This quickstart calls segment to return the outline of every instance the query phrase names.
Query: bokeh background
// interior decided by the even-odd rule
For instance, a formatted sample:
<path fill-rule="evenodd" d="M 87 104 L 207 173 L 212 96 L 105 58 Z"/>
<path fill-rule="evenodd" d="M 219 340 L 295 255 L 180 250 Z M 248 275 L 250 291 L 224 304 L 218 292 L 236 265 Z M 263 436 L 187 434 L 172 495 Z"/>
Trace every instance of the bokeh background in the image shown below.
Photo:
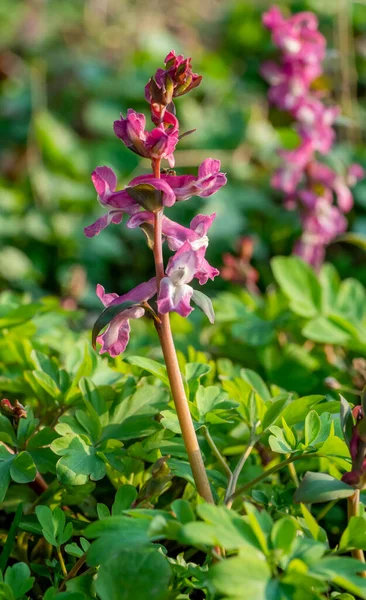
<path fill-rule="evenodd" d="M 173 208 L 169 216 L 186 224 L 198 212 L 217 212 L 208 255 L 210 262 L 221 267 L 223 253 L 234 252 L 240 235 L 252 235 L 255 243 L 253 261 L 263 287 L 270 281 L 269 258 L 275 254 L 288 254 L 301 229 L 296 215 L 283 209 L 281 196 L 270 189 L 270 177 L 277 163 L 276 147 L 295 147 L 298 139 L 285 115 L 267 107 L 267 86 L 259 74 L 260 64 L 275 54 L 267 31 L 261 26 L 261 14 L 273 3 L 256 0 L 183 0 L 135 0 L 1 0 L 0 13 L 0 288 L 31 292 L 34 297 L 50 293 L 74 299 L 79 306 L 96 307 L 95 284 L 102 281 L 107 290 L 122 293 L 151 275 L 151 257 L 140 231 L 129 231 L 122 226 L 112 226 L 91 241 L 84 237 L 83 228 L 102 214 L 89 175 L 96 165 L 110 165 L 118 175 L 120 186 L 126 185 L 131 178 L 150 169 L 147 161 L 128 151 L 113 133 L 112 122 L 129 107 L 148 113 L 143 94 L 144 85 L 172 48 L 192 57 L 194 70 L 205 75 L 200 88 L 176 101 L 181 130 L 198 130 L 180 142 L 175 158 L 179 172 L 196 172 L 198 164 L 208 156 L 219 158 L 230 183 L 212 198 L 191 200 Z M 365 140 L 366 36 L 366 0 L 309 0 L 277 3 L 285 12 L 314 9 L 329 43 L 324 76 L 317 82 L 331 99 L 343 106 L 337 129 L 339 142 L 331 160 L 366 162 Z M 354 247 L 334 243 L 328 250 L 328 259 L 335 263 L 342 275 L 355 275 L 366 284 L 364 253 Z M 360 183 L 355 190 L 355 207 L 350 216 L 350 230 L 366 233 L 366 183 Z M 230 283 L 217 278 L 209 293 L 230 287 Z"/>

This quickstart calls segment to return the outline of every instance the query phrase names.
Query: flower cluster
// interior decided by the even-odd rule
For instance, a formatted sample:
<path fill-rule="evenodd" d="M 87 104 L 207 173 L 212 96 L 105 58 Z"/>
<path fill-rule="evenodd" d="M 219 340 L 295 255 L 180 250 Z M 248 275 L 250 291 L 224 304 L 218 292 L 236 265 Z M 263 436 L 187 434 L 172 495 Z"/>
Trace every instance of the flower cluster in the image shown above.
<path fill-rule="evenodd" d="M 342 176 L 318 159 L 318 155 L 328 155 L 335 140 L 333 124 L 339 113 L 338 107 L 326 105 L 322 100 L 321 93 L 312 89 L 312 82 L 322 74 L 321 63 L 324 57 L 326 48 L 326 40 L 318 30 L 317 16 L 309 12 L 302 12 L 285 19 L 277 7 L 273 7 L 263 15 L 263 25 L 271 31 L 273 43 L 282 51 L 279 63 L 268 61 L 262 67 L 262 76 L 270 83 L 269 99 L 277 108 L 287 111 L 296 122 L 296 129 L 301 141 L 296 150 L 279 152 L 283 164 L 272 178 L 272 185 L 286 194 L 285 206 L 290 209 L 299 208 L 302 222 L 303 232 L 293 251 L 315 267 L 319 267 L 324 259 L 326 245 L 347 229 L 347 221 L 344 215 L 352 209 L 353 201 L 350 189 L 364 174 L 363 169 L 358 165 L 352 165 Z"/>
<path fill-rule="evenodd" d="M 146 117 L 130 108 L 125 116 L 114 122 L 114 132 L 130 150 L 145 158 L 150 158 L 154 172 L 136 177 L 123 190 L 117 190 L 117 178 L 109 166 L 97 167 L 92 174 L 92 181 L 96 190 L 98 201 L 107 212 L 95 222 L 84 229 L 87 237 L 96 236 L 111 223 L 120 224 L 125 213 L 128 217 L 126 225 L 130 229 L 154 227 L 156 214 L 178 202 L 187 200 L 193 196 L 209 197 L 226 184 L 226 175 L 220 171 L 220 161 L 208 158 L 198 168 L 198 175 L 178 175 L 170 169 L 160 173 L 160 161 L 165 158 L 171 168 L 175 165 L 174 152 L 179 139 L 179 122 L 175 115 L 173 99 L 185 94 L 199 85 L 202 78 L 192 72 L 190 59 L 178 56 L 172 50 L 165 59 L 165 69 L 159 69 L 145 87 L 145 96 L 150 105 L 151 117 L 155 127 L 150 132 L 146 131 Z M 161 281 L 153 278 L 121 296 L 113 293 L 107 295 L 102 286 L 97 285 L 97 295 L 107 310 L 114 315 L 103 334 L 96 339 L 101 345 L 100 353 L 108 352 L 113 358 L 124 351 L 129 340 L 130 318 L 141 318 L 147 310 L 152 310 L 148 303 L 155 295 L 159 316 L 174 311 L 185 317 L 192 311 L 191 300 L 195 301 L 211 320 L 212 313 L 200 299 L 202 294 L 195 293 L 190 283 L 196 278 L 201 286 L 219 274 L 218 270 L 210 265 L 205 257 L 208 241 L 207 234 L 216 214 L 206 216 L 199 214 L 190 222 L 190 228 L 170 220 L 166 215 L 161 215 L 161 226 L 163 239 L 174 253 L 170 258 Z"/>

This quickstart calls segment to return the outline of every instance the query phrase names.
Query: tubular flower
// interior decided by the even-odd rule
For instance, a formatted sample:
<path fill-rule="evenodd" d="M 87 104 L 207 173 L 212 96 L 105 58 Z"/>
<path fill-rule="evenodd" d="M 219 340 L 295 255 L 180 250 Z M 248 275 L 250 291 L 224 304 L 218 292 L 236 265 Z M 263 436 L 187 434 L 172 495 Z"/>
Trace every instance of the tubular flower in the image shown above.
<path fill-rule="evenodd" d="M 165 65 L 165 69 L 159 68 L 156 72 L 154 77 L 150 79 L 145 88 L 145 98 L 149 102 L 151 109 L 152 121 L 159 126 L 163 119 L 168 106 L 172 103 L 173 98 L 181 96 L 195 88 L 200 84 L 202 77 L 192 72 L 191 62 L 191 58 L 185 59 L 183 55 L 176 55 L 173 49 L 166 57 L 164 61 Z"/>
<path fill-rule="evenodd" d="M 173 154 L 176 146 L 179 140 L 179 122 L 173 114 L 166 112 L 164 116 L 164 122 L 150 132 L 145 131 L 146 123 L 146 119 L 144 115 L 136 112 L 132 109 L 128 109 L 126 119 L 121 115 L 120 119 L 114 122 L 114 131 L 117 137 L 121 139 L 128 148 L 139 155 L 146 158 L 164 158 L 168 160 L 170 167 L 174 166 L 174 158 Z"/>
<path fill-rule="evenodd" d="M 209 242 L 207 234 L 216 215 L 215 213 L 208 216 L 199 214 L 191 221 L 190 228 L 185 227 L 171 220 L 167 217 L 163 215 L 162 222 L 162 231 L 163 235 L 167 241 L 170 249 L 175 251 L 180 249 L 186 241 L 190 241 L 192 249 L 197 250 L 201 247 L 207 247 Z M 131 216 L 127 223 L 127 227 L 133 229 L 145 223 L 153 224 L 154 220 L 154 213 L 147 211 L 143 211 Z"/>
<path fill-rule="evenodd" d="M 140 207 L 128 194 L 125 190 L 116 191 L 117 180 L 115 174 L 108 166 L 98 167 L 93 171 L 91 178 L 97 193 L 98 200 L 101 205 L 109 208 L 108 212 L 91 225 L 84 229 L 86 237 L 92 237 L 98 234 L 111 223 L 117 224 L 121 222 L 124 213 L 131 215 L 138 211 Z"/>
<path fill-rule="evenodd" d="M 97 340 L 101 345 L 100 354 L 108 352 L 111 357 L 115 357 L 124 352 L 129 340 L 130 330 L 130 325 L 129 320 L 142 317 L 145 313 L 145 309 L 139 305 L 153 297 L 156 293 L 156 278 L 152 278 L 147 282 L 142 283 L 127 293 L 121 296 L 114 293 L 105 293 L 104 287 L 98 284 L 96 291 L 98 297 L 105 307 L 116 306 L 124 302 L 131 301 L 136 302 L 136 306 L 132 306 L 121 312 L 115 317 L 111 321 L 103 334 L 98 336 Z"/>
<path fill-rule="evenodd" d="M 326 45 L 325 39 L 318 30 L 318 22 L 314 13 L 304 12 L 285 19 L 278 7 L 273 7 L 263 15 L 263 25 L 271 31 L 274 44 L 281 50 L 279 63 L 269 62 L 264 63 L 261 72 L 270 85 L 268 97 L 271 103 L 280 109 L 285 110 L 295 119 L 297 131 L 301 140 L 298 148 L 291 151 L 278 151 L 283 163 L 272 178 L 272 186 L 286 193 L 285 206 L 290 209 L 298 208 L 303 229 L 303 234 L 294 247 L 294 252 L 318 269 L 325 257 L 325 247 L 347 229 L 347 221 L 344 216 L 353 207 L 353 200 L 350 188 L 364 175 L 363 170 L 359 165 L 352 165 L 348 173 L 340 174 L 318 160 L 317 154 L 328 155 L 335 141 L 334 121 L 339 114 L 339 108 L 335 106 L 327 106 L 322 102 L 320 94 L 312 90 L 311 85 L 322 72 L 321 62 L 324 58 Z"/>
<path fill-rule="evenodd" d="M 190 301 L 194 291 L 192 287 L 187 284 L 192 281 L 196 274 L 204 255 L 204 248 L 194 252 L 187 241 L 174 256 L 170 258 L 166 270 L 166 276 L 161 280 L 159 293 L 157 303 L 159 312 L 163 314 L 174 311 L 184 317 L 189 315 L 193 309 L 190 305 Z"/>

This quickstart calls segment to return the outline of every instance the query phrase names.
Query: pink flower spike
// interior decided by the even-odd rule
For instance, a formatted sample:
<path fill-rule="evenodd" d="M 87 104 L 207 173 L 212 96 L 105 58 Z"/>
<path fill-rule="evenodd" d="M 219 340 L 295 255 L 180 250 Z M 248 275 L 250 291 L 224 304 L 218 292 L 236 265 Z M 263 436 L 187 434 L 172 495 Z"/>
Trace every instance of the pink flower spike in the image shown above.
<path fill-rule="evenodd" d="M 101 344 L 100 354 L 107 352 L 111 357 L 115 357 L 124 352 L 129 340 L 130 326 L 129 319 L 134 318 L 141 318 L 145 313 L 144 307 L 138 306 L 133 306 L 118 314 L 109 324 L 105 332 L 98 336 L 97 342 Z M 132 301 L 138 303 L 146 301 L 156 294 L 157 289 L 156 284 L 156 278 L 152 278 L 147 282 L 142 283 L 124 295 L 120 296 L 114 293 L 106 294 L 104 288 L 98 283 L 96 291 L 98 297 L 106 307 L 117 305 L 127 301 Z"/>

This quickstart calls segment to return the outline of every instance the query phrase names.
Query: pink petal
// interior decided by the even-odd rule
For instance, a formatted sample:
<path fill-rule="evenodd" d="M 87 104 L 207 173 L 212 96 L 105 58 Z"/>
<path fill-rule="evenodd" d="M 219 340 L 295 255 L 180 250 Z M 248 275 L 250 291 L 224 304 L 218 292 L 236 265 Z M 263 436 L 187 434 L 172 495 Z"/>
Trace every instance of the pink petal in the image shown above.
<path fill-rule="evenodd" d="M 114 293 L 110 293 L 106 294 L 105 289 L 101 284 L 97 284 L 96 290 L 96 294 L 103 304 L 106 307 L 110 305 L 114 299 L 118 298 L 118 294 Z"/>
<path fill-rule="evenodd" d="M 210 265 L 206 259 L 203 259 L 198 270 L 195 275 L 195 278 L 197 278 L 200 284 L 203 285 L 207 283 L 208 279 L 212 280 L 221 273 L 220 271 L 214 267 Z"/>
<path fill-rule="evenodd" d="M 115 174 L 113 170 L 106 166 L 102 166 L 96 168 L 93 172 L 91 177 L 97 193 L 102 197 L 106 190 L 111 192 L 115 191 L 117 184 L 117 179 Z"/>
<path fill-rule="evenodd" d="M 124 311 L 118 315 L 111 321 L 106 330 L 102 335 L 98 336 L 97 340 L 102 346 L 99 352 L 101 354 L 108 352 L 111 357 L 114 358 L 124 352 L 129 340 L 130 329 L 129 318 L 139 318 L 143 316 L 145 312 L 143 308 L 139 307 L 133 307 Z"/>
<path fill-rule="evenodd" d="M 175 285 L 169 277 L 164 277 L 161 281 L 159 295 L 157 303 L 158 307 L 158 310 L 161 314 L 165 314 L 169 312 L 174 311 L 185 317 L 191 313 L 193 309 L 190 305 L 190 301 L 193 294 L 193 287 L 186 285 Z"/>
<path fill-rule="evenodd" d="M 121 222 L 123 216 L 123 212 L 116 210 L 112 210 L 107 213 L 101 217 L 93 224 L 84 228 L 84 232 L 87 237 L 91 238 L 97 235 L 111 223 L 117 224 Z"/>

